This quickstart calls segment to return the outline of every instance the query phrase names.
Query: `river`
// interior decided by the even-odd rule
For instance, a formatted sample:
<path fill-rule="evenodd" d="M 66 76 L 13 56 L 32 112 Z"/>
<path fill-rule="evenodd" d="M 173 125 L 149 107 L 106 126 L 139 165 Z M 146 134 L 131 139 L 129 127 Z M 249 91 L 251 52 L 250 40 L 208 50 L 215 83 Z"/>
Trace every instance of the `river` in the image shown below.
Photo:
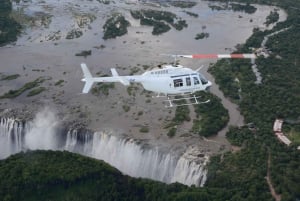
<path fill-rule="evenodd" d="M 102 4 L 97 1 L 63 0 L 55 0 L 47 1 L 31 0 L 14 5 L 14 14 L 23 20 L 25 14 L 31 16 L 34 20 L 24 31 L 16 43 L 0 48 L 0 72 L 6 74 L 20 74 L 19 79 L 0 82 L 0 91 L 3 92 L 21 87 L 25 83 L 33 80 L 41 76 L 46 79 L 42 85 L 48 89 L 39 96 L 28 97 L 24 94 L 12 100 L 0 99 L 1 109 L 17 108 L 25 108 L 35 113 L 47 105 L 54 110 L 63 121 L 79 121 L 93 130 L 114 129 L 116 134 L 125 134 L 133 138 L 150 140 L 163 146 L 174 146 L 185 147 L 184 143 L 191 144 L 195 143 L 195 135 L 189 139 L 181 137 L 169 139 L 166 135 L 167 130 L 163 128 L 174 116 L 175 109 L 165 109 L 161 99 L 149 99 L 140 87 L 135 90 L 136 96 L 130 96 L 124 86 L 116 84 L 114 89 L 110 90 L 108 96 L 79 95 L 84 84 L 80 81 L 82 74 L 80 67 L 81 62 L 86 62 L 92 73 L 110 74 L 109 68 L 116 67 L 120 75 L 128 75 L 133 68 L 138 69 L 137 74 L 144 72 L 143 65 L 154 67 L 162 63 L 172 62 L 172 59 L 161 54 L 228 53 L 232 52 L 237 44 L 243 43 L 252 33 L 253 28 L 266 29 L 264 23 L 267 16 L 275 7 L 255 5 L 257 11 L 253 14 L 226 10 L 214 11 L 209 8 L 210 3 L 206 1 L 199 1 L 195 7 L 185 9 L 171 6 L 166 7 L 137 1 L 115 1 L 109 4 Z M 196 69 L 202 65 L 206 66 L 201 70 L 213 84 L 211 92 L 220 97 L 224 106 L 229 112 L 230 119 L 227 127 L 220 131 L 218 136 L 212 139 L 218 141 L 219 145 L 210 144 L 206 141 L 201 143 L 203 150 L 211 154 L 220 151 L 221 145 L 230 146 L 224 137 L 229 125 L 242 125 L 244 122 L 237 105 L 229 101 L 218 88 L 213 78 L 207 71 L 208 65 L 216 60 L 195 60 L 181 59 L 180 64 Z M 155 9 L 173 12 L 187 22 L 188 26 L 181 31 L 172 29 L 168 32 L 158 36 L 151 35 L 152 27 L 142 26 L 130 15 L 129 10 L 139 10 L 141 9 Z M 122 13 L 131 24 L 126 35 L 114 39 L 102 40 L 103 32 L 102 27 L 106 19 L 113 13 Z M 80 29 L 83 33 L 82 37 L 70 40 L 65 39 L 67 33 L 74 29 Z M 92 50 L 92 55 L 87 57 L 76 57 L 75 54 L 83 50 Z M 208 32 L 210 37 L 200 40 L 195 40 L 196 33 Z M 138 132 L 143 125 L 149 127 L 149 132 L 145 134 Z M 51 16 L 48 24 L 43 24 L 40 16 Z M 286 14 L 279 9 L 280 21 L 285 20 Z M 196 13 L 198 17 L 189 16 L 185 11 Z M 130 112 L 124 112 L 124 105 L 130 106 Z M 63 79 L 63 84 L 58 86 L 54 84 Z M 80 25 L 80 21 L 86 20 L 86 24 Z"/>

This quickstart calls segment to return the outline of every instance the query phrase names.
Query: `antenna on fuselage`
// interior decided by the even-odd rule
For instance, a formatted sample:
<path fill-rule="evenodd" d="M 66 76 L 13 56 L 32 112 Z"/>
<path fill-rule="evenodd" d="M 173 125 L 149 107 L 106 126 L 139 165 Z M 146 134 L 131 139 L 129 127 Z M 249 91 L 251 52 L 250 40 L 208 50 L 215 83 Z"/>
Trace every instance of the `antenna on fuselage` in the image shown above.
<path fill-rule="evenodd" d="M 172 55 L 174 58 L 174 65 L 176 68 L 177 64 L 177 55 Z"/>

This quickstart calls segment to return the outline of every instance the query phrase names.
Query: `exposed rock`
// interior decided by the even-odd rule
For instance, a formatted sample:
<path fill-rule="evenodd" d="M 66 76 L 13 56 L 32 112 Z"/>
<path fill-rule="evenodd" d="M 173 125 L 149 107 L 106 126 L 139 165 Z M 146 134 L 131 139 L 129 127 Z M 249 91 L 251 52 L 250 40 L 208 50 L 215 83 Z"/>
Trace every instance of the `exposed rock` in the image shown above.
<path fill-rule="evenodd" d="M 67 33 L 66 39 L 72 39 L 81 37 L 83 34 L 83 32 L 79 29 L 74 29 L 70 31 Z"/>

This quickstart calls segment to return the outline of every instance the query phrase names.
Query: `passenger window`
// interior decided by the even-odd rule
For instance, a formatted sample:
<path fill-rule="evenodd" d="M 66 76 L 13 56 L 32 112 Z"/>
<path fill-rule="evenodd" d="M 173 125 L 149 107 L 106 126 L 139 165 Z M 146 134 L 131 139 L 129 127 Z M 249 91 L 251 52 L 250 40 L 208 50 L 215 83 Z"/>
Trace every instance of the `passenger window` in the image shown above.
<path fill-rule="evenodd" d="M 173 81 L 174 83 L 174 87 L 179 87 L 183 86 L 183 80 L 181 79 L 175 79 Z"/>
<path fill-rule="evenodd" d="M 194 81 L 194 85 L 198 85 L 200 83 L 198 78 L 197 77 L 193 77 Z"/>
<path fill-rule="evenodd" d="M 190 77 L 187 77 L 186 80 L 186 84 L 187 86 L 191 86 L 191 81 Z"/>

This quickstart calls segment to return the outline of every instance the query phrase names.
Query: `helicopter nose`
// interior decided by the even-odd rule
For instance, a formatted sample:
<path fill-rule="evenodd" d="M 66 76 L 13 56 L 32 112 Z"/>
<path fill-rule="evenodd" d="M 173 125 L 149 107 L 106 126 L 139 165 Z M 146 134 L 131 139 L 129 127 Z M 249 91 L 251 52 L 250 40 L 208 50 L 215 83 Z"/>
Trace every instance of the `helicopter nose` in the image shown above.
<path fill-rule="evenodd" d="M 209 92 L 210 90 L 210 86 L 211 88 L 212 84 L 209 80 L 208 83 L 206 85 L 206 89 L 205 90 Z"/>
<path fill-rule="evenodd" d="M 212 86 L 212 82 L 208 81 L 207 86 L 210 86 L 208 87 Z"/>

